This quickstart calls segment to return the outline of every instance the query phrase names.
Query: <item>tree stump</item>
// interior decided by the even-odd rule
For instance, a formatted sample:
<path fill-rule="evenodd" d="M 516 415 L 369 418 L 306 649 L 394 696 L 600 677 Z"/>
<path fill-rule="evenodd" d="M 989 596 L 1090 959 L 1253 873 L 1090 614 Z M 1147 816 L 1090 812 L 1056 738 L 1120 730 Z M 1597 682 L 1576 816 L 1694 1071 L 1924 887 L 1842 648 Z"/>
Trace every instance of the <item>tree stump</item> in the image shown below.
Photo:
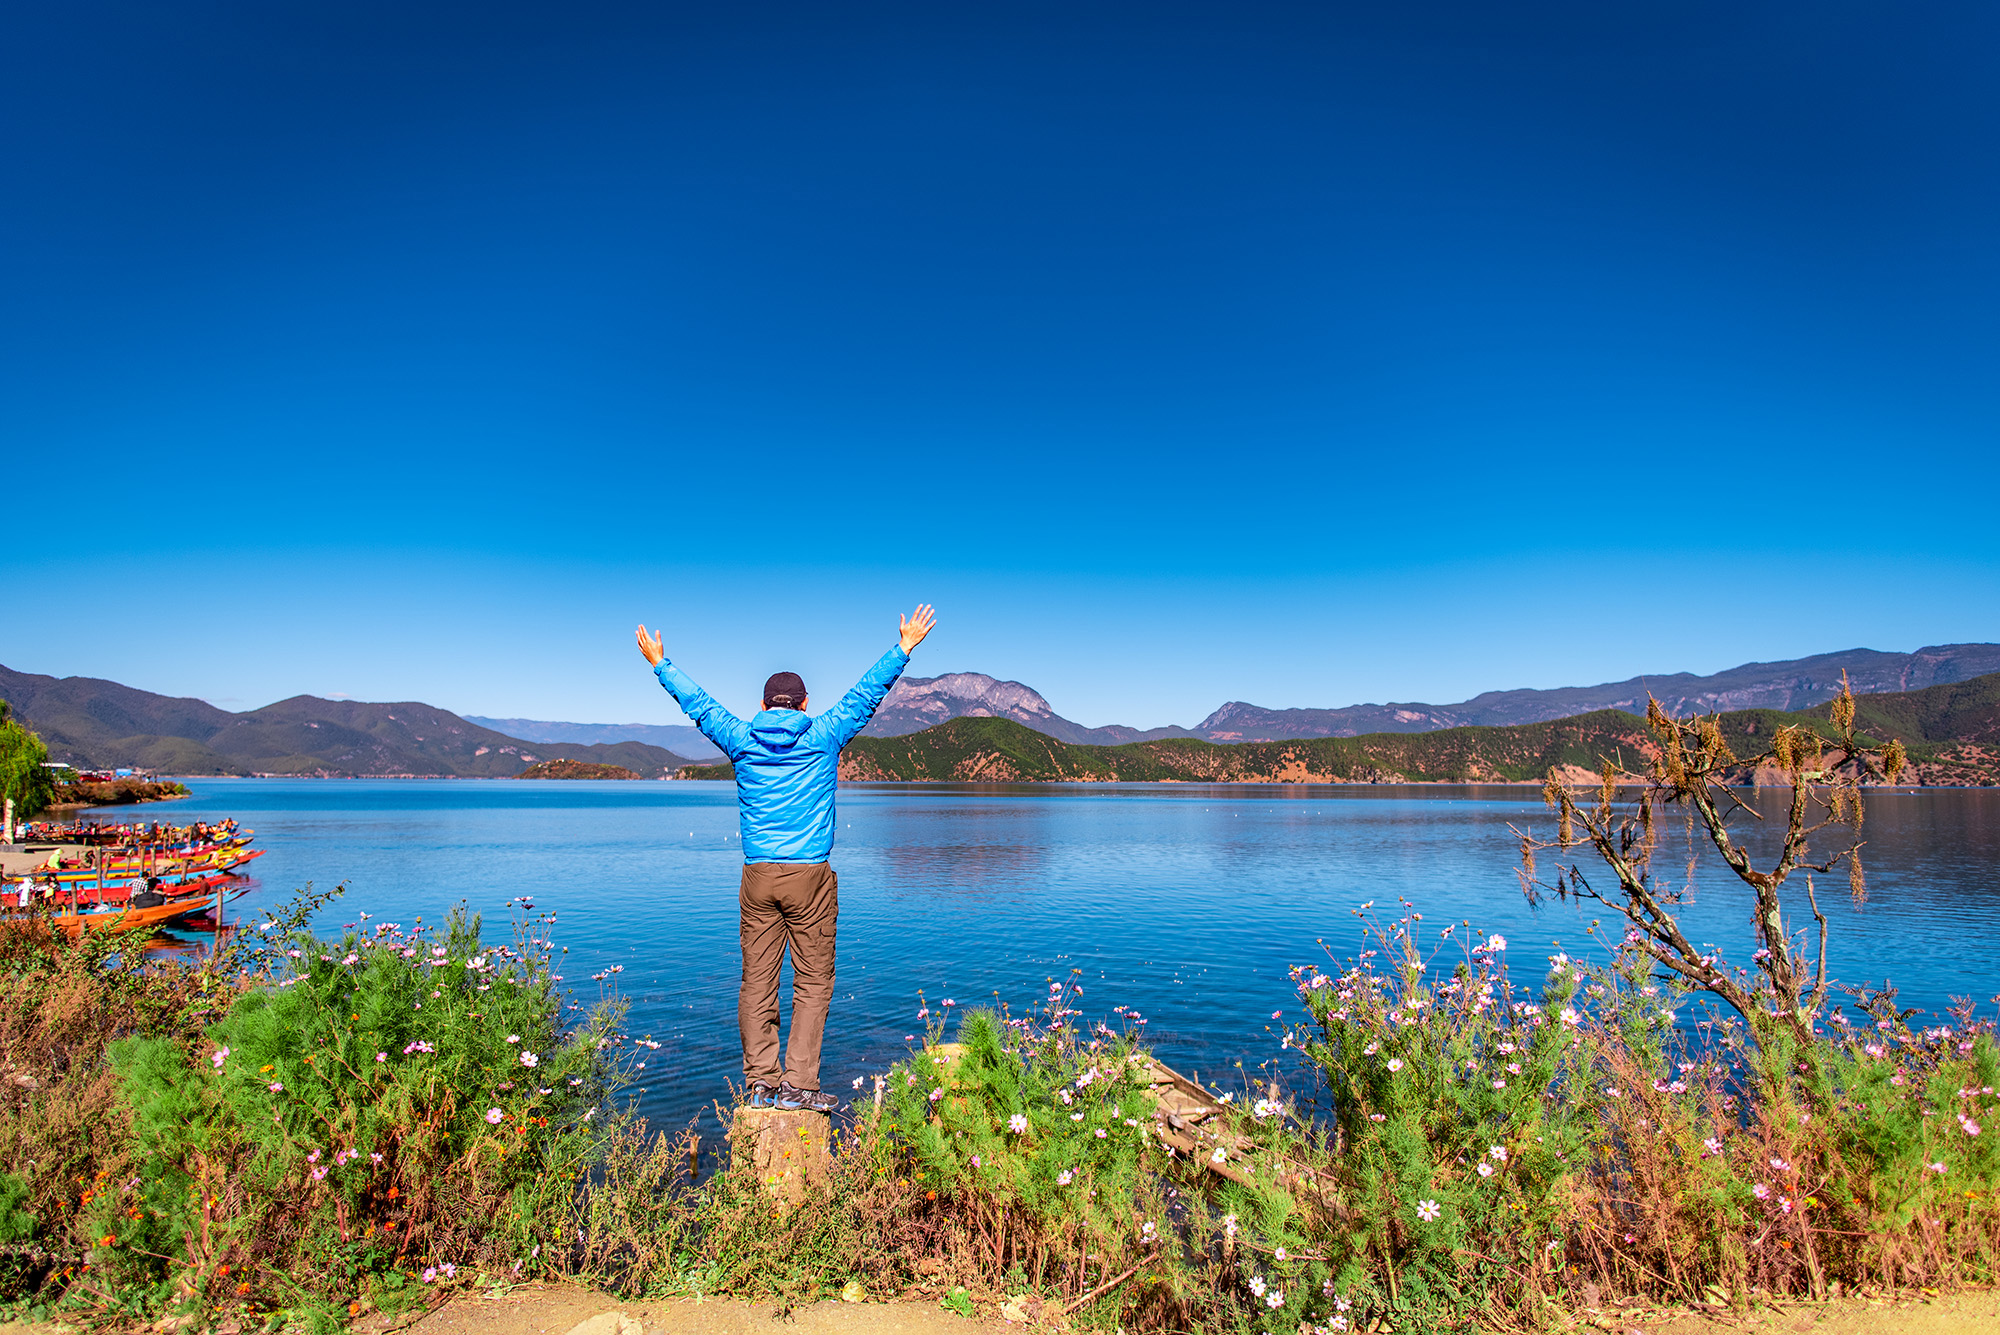
<path fill-rule="evenodd" d="M 751 1165 L 761 1185 L 786 1209 L 797 1205 L 809 1187 L 824 1184 L 831 1169 L 831 1118 L 818 1112 L 739 1107 L 735 1112 L 729 1134 L 732 1168 Z"/>

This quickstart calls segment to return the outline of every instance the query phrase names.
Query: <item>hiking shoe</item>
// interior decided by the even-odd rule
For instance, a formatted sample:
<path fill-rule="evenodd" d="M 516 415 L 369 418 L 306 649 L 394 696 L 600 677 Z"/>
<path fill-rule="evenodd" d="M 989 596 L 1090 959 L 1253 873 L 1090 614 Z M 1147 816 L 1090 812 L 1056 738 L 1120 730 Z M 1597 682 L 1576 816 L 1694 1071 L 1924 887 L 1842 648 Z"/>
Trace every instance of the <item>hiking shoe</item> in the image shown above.
<path fill-rule="evenodd" d="M 771 1106 L 781 1110 L 804 1110 L 830 1114 L 840 1107 L 840 1099 L 830 1092 L 815 1090 L 809 1092 L 781 1082 Z"/>
<path fill-rule="evenodd" d="M 759 1081 L 752 1081 L 746 1089 L 745 1104 L 751 1108 L 769 1108 L 774 1106 L 774 1100 L 777 1090 L 769 1084 Z"/>

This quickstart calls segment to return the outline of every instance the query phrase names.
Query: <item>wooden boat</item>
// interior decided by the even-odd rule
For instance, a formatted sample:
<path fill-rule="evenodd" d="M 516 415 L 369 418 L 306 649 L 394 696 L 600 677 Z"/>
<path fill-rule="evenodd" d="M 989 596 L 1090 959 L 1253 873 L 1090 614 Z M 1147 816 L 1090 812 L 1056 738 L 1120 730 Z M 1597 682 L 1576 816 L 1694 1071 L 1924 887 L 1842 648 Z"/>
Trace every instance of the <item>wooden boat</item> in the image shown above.
<path fill-rule="evenodd" d="M 56 902 L 69 902 L 77 897 L 110 899 L 126 897 L 144 887 L 147 875 L 133 871 L 99 874 L 94 871 L 65 876 L 42 872 L 6 881 L 0 895 L 14 897 L 24 882 L 34 884 L 38 897 L 51 878 L 57 883 Z M 236 869 L 263 855 L 266 850 L 254 850 L 208 866 L 151 874 L 159 893 L 170 895 L 198 892 L 242 873 Z"/>
<path fill-rule="evenodd" d="M 24 886 L 30 894 L 29 906 L 47 906 L 65 909 L 79 903 L 125 904 L 134 896 L 148 889 L 148 877 L 127 877 L 116 881 L 60 883 L 52 895 L 47 891 L 45 877 L 29 881 L 9 881 L 0 887 L 0 906 L 22 908 L 20 897 Z M 218 870 L 175 878 L 152 878 L 151 890 L 169 902 L 199 901 L 214 893 L 218 887 L 243 878 L 232 870 Z"/>
<path fill-rule="evenodd" d="M 40 919 L 76 938 L 87 928 L 119 935 L 136 931 L 151 931 L 190 911 L 193 906 L 186 903 L 175 904 L 169 903 L 150 908 L 132 909 L 122 907 L 93 912 L 65 912 L 45 915 L 13 913 L 6 914 L 0 921 L 19 921 Z"/>
<path fill-rule="evenodd" d="M 247 851 L 248 837 L 195 850 L 136 854 L 122 853 L 109 857 L 93 856 L 85 863 L 38 869 L 35 873 L 38 880 L 53 875 L 58 882 L 95 881 L 101 877 L 118 876 L 168 875 L 180 872 L 205 869 L 225 869 L 262 855 L 263 850 Z"/>

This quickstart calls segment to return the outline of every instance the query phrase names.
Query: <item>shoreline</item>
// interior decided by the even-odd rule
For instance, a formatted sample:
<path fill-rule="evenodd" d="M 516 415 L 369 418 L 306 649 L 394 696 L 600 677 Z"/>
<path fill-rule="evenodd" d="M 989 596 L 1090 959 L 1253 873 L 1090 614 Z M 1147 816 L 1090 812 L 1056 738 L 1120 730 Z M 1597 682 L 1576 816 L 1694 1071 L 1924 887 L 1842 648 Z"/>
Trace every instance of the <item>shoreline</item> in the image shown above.
<path fill-rule="evenodd" d="M 840 786 L 860 788 L 935 787 L 951 786 L 980 789 L 1075 787 L 1093 789 L 1124 787 L 1164 788 L 1207 787 L 1295 789 L 1420 788 L 1518 788 L 1540 791 L 1544 780 L 1326 780 L 1136 779 L 1020 779 L 994 780 L 938 779 L 842 779 Z M 317 774 L 286 775 L 264 774 L 161 776 L 180 783 L 213 781 L 414 782 L 512 783 L 522 781 L 524 776 L 423 775 L 413 774 L 333 775 Z M 1971 791 L 2000 788 L 2000 784 L 1902 784 L 1866 785 L 1869 792 L 1910 796 L 1923 791 Z M 52 804 L 48 809 L 81 809 L 183 799 L 197 795 L 190 792 L 118 803 Z M 648 781 L 642 777 L 636 782 L 733 784 L 733 778 L 661 778 Z M 527 781 L 575 783 L 601 782 L 625 785 L 635 781 L 618 779 L 582 780 L 535 779 Z M 1620 780 L 1619 790 L 1643 787 L 1645 780 L 1636 776 Z M 1758 791 L 1786 787 L 1781 784 L 1745 784 L 1739 786 Z M 1598 780 L 1566 784 L 1572 789 L 1595 789 Z"/>

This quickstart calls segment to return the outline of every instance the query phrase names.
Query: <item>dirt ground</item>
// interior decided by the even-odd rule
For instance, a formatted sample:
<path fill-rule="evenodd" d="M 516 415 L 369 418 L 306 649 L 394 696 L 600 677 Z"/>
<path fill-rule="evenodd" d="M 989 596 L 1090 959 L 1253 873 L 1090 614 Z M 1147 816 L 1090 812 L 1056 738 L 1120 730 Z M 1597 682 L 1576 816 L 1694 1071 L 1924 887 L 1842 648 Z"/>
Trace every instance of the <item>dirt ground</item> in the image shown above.
<path fill-rule="evenodd" d="M 587 1319 L 603 1317 L 575 1335 L 771 1335 L 781 1330 L 786 1335 L 989 1335 L 1006 1323 L 988 1314 L 969 1320 L 940 1307 L 936 1302 L 908 1301 L 846 1303 L 830 1300 L 784 1310 L 775 1304 L 726 1299 L 703 1300 L 687 1299 L 623 1303 L 608 1295 L 575 1288 L 526 1286 L 500 1297 L 458 1298 L 403 1329 L 404 1335 L 567 1335 Z"/>
<path fill-rule="evenodd" d="M 970 1321 L 927 1301 L 847 1303 L 827 1301 L 782 1311 L 776 1305 L 727 1300 L 678 1300 L 621 1304 L 610 1296 L 579 1289 L 525 1287 L 500 1298 L 460 1298 L 407 1327 L 408 1335 L 567 1335 L 588 1318 L 605 1317 L 577 1335 L 763 1335 L 782 1329 L 789 1335 L 992 1335 L 1005 1330 L 1026 1330 L 985 1309 Z M 1845 1299 L 1825 1304 L 1791 1303 L 1757 1309 L 1740 1316 L 1673 1312 L 1610 1311 L 1580 1315 L 1573 1329 L 1580 1333 L 1597 1330 L 1646 1335 L 1781 1335 L 2000 1335 L 2000 1290 L 1908 1300 Z"/>
<path fill-rule="evenodd" d="M 1027 1333 L 1033 1323 L 1014 1324 L 987 1307 L 969 1321 L 927 1300 L 848 1303 L 828 1301 L 787 1309 L 771 1303 L 686 1299 L 623 1303 L 610 1295 L 574 1287 L 523 1285 L 496 1296 L 462 1296 L 412 1322 L 390 1324 L 378 1318 L 356 1322 L 355 1335 L 574 1335 L 874 1335 L 998 1335 L 1006 1330 Z M 1579 1314 L 1570 1329 L 1580 1335 L 1602 1330 L 1621 1335 L 1981 1335 L 2000 1335 L 2000 1289 L 1962 1294 L 1897 1300 L 1848 1298 L 1824 1304 L 1788 1303 L 1727 1315 L 1625 1309 Z M 0 1323 L 0 1335 L 74 1335 L 75 1327 Z M 1043 1322 L 1031 1328 L 1044 1334 L 1062 1327 Z"/>

